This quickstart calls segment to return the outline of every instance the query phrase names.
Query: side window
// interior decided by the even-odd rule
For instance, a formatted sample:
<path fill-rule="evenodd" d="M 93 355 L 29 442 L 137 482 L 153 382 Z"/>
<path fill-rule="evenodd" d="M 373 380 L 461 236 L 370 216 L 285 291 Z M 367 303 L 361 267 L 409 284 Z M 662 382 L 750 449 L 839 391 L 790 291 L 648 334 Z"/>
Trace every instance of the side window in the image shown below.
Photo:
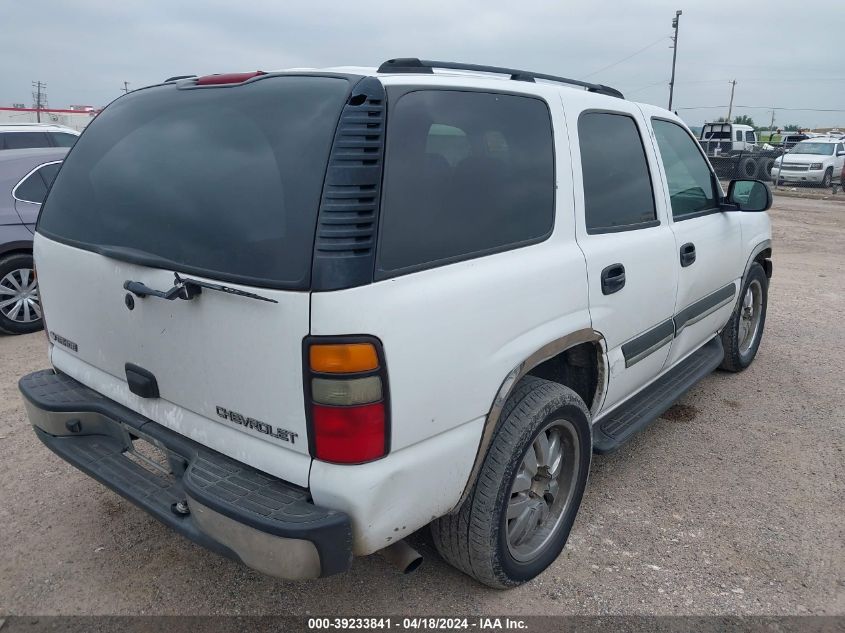
<path fill-rule="evenodd" d="M 843 143 L 838 143 L 836 147 L 836 151 L 837 153 L 845 151 L 845 145 L 841 144 Z"/>
<path fill-rule="evenodd" d="M 674 219 L 681 219 L 685 216 L 718 207 L 718 197 L 710 168 L 695 142 L 683 127 L 665 120 L 653 119 L 653 126 L 667 178 L 673 215 Z"/>
<path fill-rule="evenodd" d="M 21 182 L 17 186 L 14 191 L 14 196 L 21 201 L 30 202 L 38 204 L 42 204 L 47 192 L 47 186 L 37 170 L 28 176 Z"/>
<path fill-rule="evenodd" d="M 743 134 L 741 130 L 737 130 L 736 133 L 736 141 L 743 141 Z"/>
<path fill-rule="evenodd" d="M 61 163 L 53 163 L 43 165 L 33 172 L 17 185 L 14 191 L 14 196 L 20 200 L 39 204 L 43 203 L 45 197 L 50 186 L 58 173 Z"/>
<path fill-rule="evenodd" d="M 43 132 L 15 132 L 5 134 L 5 149 L 37 148 L 46 147 L 50 147 L 47 134 Z"/>
<path fill-rule="evenodd" d="M 58 147 L 70 147 L 74 144 L 78 137 L 74 135 L 68 133 L 58 132 L 51 132 L 50 137 L 54 145 Z"/>
<path fill-rule="evenodd" d="M 745 138 L 746 142 L 750 143 L 754 143 L 755 141 L 755 135 L 754 131 L 746 131 L 745 134 Z"/>
<path fill-rule="evenodd" d="M 585 112 L 579 118 L 578 127 L 584 191 L 586 228 L 588 233 L 597 233 L 642 228 L 657 224 L 653 188 L 642 139 L 635 120 L 628 115 L 599 112 Z"/>
<path fill-rule="evenodd" d="M 551 121 L 547 105 L 540 99 L 512 95 L 450 90 L 419 90 L 402 95 L 392 104 L 388 121 L 386 154 L 377 266 L 382 273 L 413 270 L 440 262 L 453 261 L 520 246 L 549 236 L 554 222 L 554 153 Z"/>
<path fill-rule="evenodd" d="M 49 189 L 59 170 L 61 163 L 53 163 L 51 164 L 47 164 L 41 167 L 38 171 L 44 182 L 46 187 Z"/>

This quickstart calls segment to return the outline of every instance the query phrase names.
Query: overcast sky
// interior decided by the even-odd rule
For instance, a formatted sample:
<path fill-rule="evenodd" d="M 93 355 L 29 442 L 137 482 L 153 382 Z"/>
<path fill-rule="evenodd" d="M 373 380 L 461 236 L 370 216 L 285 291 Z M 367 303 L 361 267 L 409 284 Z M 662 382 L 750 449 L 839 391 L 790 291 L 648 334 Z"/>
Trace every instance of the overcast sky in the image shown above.
<path fill-rule="evenodd" d="M 125 80 L 134 89 L 176 75 L 283 68 L 296 66 L 375 65 L 390 57 L 411 56 L 516 67 L 604 83 L 621 89 L 630 99 L 667 106 L 672 53 L 669 39 L 674 11 L 682 8 L 674 107 L 691 126 L 727 114 L 731 79 L 737 79 L 734 114 L 750 114 L 758 125 L 770 122 L 772 106 L 777 107 L 775 126 L 796 123 L 808 126 L 845 126 L 845 1 L 837 0 L 800 6 L 784 0 L 561 1 L 495 0 L 408 1 L 360 0 L 337 1 L 231 0 L 122 2 L 113 0 L 0 0 L 0 105 L 32 104 L 31 81 L 46 81 L 50 107 L 59 108 L 72 104 L 104 105 L 119 95 Z M 630 59 L 600 70 L 644 48 Z"/>

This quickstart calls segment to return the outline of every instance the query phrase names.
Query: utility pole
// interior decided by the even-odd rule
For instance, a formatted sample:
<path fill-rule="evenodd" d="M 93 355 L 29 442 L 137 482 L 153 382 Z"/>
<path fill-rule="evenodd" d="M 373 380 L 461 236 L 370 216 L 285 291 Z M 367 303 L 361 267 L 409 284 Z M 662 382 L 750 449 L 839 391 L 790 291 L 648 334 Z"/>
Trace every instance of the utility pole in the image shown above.
<path fill-rule="evenodd" d="M 124 82 L 124 87 L 123 89 L 125 94 L 128 94 L 128 88 L 129 82 L 125 81 Z"/>
<path fill-rule="evenodd" d="M 771 124 L 770 122 L 769 131 L 770 131 L 768 143 L 771 144 L 773 139 L 774 133 L 774 129 L 775 111 L 776 110 L 772 109 Z"/>
<path fill-rule="evenodd" d="M 672 26 L 674 29 L 674 36 L 672 37 L 673 45 L 672 44 L 673 52 L 672 69 L 670 83 L 670 91 L 668 109 L 672 111 L 673 96 L 673 92 L 675 80 L 675 71 L 677 54 L 678 36 L 679 19 L 682 14 L 682 10 L 677 10 L 672 22 Z"/>
<path fill-rule="evenodd" d="M 737 82 L 735 79 L 730 82 L 732 86 L 731 91 L 729 106 L 727 117 L 727 121 L 730 122 L 731 120 L 732 107 L 734 96 L 735 86 Z"/>
<path fill-rule="evenodd" d="M 40 81 L 34 81 L 32 84 L 33 90 L 32 94 L 36 111 L 37 122 L 41 122 L 40 114 L 41 110 L 46 104 L 46 84 Z"/>

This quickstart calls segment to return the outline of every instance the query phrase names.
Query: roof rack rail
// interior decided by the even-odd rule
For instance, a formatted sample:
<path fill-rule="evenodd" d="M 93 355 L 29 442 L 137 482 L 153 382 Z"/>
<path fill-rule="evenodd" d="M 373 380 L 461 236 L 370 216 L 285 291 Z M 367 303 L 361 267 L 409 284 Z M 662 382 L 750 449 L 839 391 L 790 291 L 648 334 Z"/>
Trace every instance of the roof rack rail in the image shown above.
<path fill-rule="evenodd" d="M 455 62 L 424 60 L 416 58 L 396 58 L 385 61 L 378 69 L 378 73 L 433 73 L 434 68 L 497 74 L 510 75 L 510 80 L 532 82 L 538 79 L 581 87 L 588 91 L 624 99 L 624 95 L 620 91 L 608 86 L 581 81 L 557 76 L 510 68 Z"/>

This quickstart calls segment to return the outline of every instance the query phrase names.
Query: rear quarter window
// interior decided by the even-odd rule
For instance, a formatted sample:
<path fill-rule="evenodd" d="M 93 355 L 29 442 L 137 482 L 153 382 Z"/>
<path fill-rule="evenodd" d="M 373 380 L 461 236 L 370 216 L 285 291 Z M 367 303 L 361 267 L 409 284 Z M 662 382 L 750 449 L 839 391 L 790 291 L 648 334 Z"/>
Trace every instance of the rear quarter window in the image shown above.
<path fill-rule="evenodd" d="M 417 90 L 403 94 L 388 104 L 388 130 L 376 278 L 384 277 L 518 247 L 544 239 L 552 230 L 554 218 L 554 150 L 550 113 L 544 101 L 531 97 L 480 92 L 444 90 Z"/>

